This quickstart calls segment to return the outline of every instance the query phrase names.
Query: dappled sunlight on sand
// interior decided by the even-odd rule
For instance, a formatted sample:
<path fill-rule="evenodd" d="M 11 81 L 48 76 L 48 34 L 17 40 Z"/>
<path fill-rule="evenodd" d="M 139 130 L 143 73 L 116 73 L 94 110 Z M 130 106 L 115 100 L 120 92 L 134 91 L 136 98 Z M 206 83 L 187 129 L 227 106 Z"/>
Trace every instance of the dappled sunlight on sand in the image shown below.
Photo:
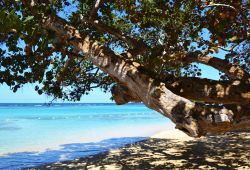
<path fill-rule="evenodd" d="M 66 162 L 47 165 L 36 168 L 39 169 L 63 169 L 61 168 L 67 169 L 72 168 L 81 169 L 167 169 L 171 168 L 184 169 L 250 169 L 250 139 L 249 141 L 250 133 L 248 132 L 242 132 L 240 133 L 227 133 L 223 135 L 204 137 L 199 139 L 187 138 L 185 140 L 166 136 L 158 135 L 158 138 L 153 138 L 125 146 L 119 149 L 115 149 L 108 152 L 88 157 Z"/>

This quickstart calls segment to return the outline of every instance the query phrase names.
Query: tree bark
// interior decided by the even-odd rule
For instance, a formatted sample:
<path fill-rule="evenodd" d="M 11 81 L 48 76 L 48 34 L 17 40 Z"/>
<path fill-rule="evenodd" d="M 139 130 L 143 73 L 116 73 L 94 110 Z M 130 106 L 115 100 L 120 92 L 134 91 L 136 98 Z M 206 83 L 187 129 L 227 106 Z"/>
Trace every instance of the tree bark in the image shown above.
<path fill-rule="evenodd" d="M 176 77 L 169 75 L 166 79 L 161 81 L 165 83 L 166 87 L 174 93 L 185 98 L 202 102 L 210 103 L 225 104 L 238 104 L 242 105 L 250 103 L 250 87 L 249 83 L 245 83 L 244 81 L 234 80 L 236 81 L 218 81 L 206 79 L 202 79 L 193 77 Z M 134 94 L 129 92 L 129 90 L 123 85 L 113 86 L 112 94 L 113 93 L 116 99 L 117 103 L 121 103 L 134 102 L 138 101 L 138 97 Z"/>
<path fill-rule="evenodd" d="M 148 107 L 158 112 L 171 119 L 176 125 L 176 127 L 189 135 L 194 137 L 198 137 L 210 133 L 219 133 L 231 130 L 243 130 L 250 129 L 250 121 L 249 106 L 241 107 L 233 106 L 231 108 L 216 106 L 207 106 L 203 104 L 197 104 L 187 99 L 177 95 L 168 89 L 165 83 L 157 81 L 148 75 L 139 71 L 133 64 L 124 61 L 121 56 L 117 55 L 109 49 L 93 41 L 88 37 L 82 37 L 78 30 L 64 22 L 63 20 L 59 20 L 55 17 L 49 17 L 43 18 L 43 23 L 42 27 L 45 29 L 54 31 L 58 37 L 63 37 L 68 44 L 83 52 L 87 59 L 91 61 L 103 71 L 113 77 L 129 91 L 130 97 L 143 102 Z"/>
<path fill-rule="evenodd" d="M 250 102 L 250 86 L 249 82 L 242 81 L 238 80 L 230 81 L 217 81 L 208 79 L 204 79 L 192 77 L 177 77 L 171 76 L 164 82 L 166 83 L 166 87 L 176 94 L 189 99 L 199 101 L 210 103 L 214 103 L 221 104 L 219 103 L 228 104 L 249 104 Z"/>

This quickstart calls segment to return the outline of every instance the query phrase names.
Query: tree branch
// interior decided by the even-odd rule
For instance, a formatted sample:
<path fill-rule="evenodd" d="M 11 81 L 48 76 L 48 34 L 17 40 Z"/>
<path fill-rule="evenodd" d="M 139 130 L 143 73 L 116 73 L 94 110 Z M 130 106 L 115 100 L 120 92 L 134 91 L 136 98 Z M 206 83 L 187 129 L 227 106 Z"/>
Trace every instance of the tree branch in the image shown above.
<path fill-rule="evenodd" d="M 211 4 L 209 5 L 203 6 L 203 8 L 207 8 L 216 7 L 224 7 L 229 8 L 235 11 L 236 11 L 238 10 L 234 7 L 230 5 L 224 4 Z"/>
<path fill-rule="evenodd" d="M 103 0 L 96 0 L 95 4 L 92 9 L 90 14 L 90 18 L 89 16 L 90 20 L 91 20 L 95 19 L 97 15 L 98 10 L 102 4 L 103 2 Z"/>
<path fill-rule="evenodd" d="M 211 103 L 216 103 L 221 104 L 219 103 L 228 104 L 249 104 L 250 102 L 250 84 L 243 81 L 236 80 L 234 81 L 218 81 L 193 77 L 179 77 L 169 76 L 165 83 L 167 88 L 169 89 L 176 94 L 189 99 L 201 101 Z"/>
<path fill-rule="evenodd" d="M 224 48 L 220 46 L 217 47 L 223 50 L 228 52 L 232 52 L 233 51 L 235 47 L 236 47 L 241 43 L 238 43 L 234 45 L 229 49 Z"/>
<path fill-rule="evenodd" d="M 111 90 L 113 100 L 114 99 L 116 103 L 116 104 L 120 105 L 125 104 L 129 102 L 142 102 L 142 101 L 136 93 L 132 93 L 125 85 L 117 84 L 118 85 L 114 85 Z"/>
<path fill-rule="evenodd" d="M 176 77 L 169 75 L 164 82 L 166 87 L 174 93 L 178 95 L 192 100 L 205 102 L 209 103 L 228 104 L 250 104 L 250 87 L 249 83 L 244 83 L 246 82 L 235 80 L 237 81 L 218 81 L 206 79 L 202 79 L 193 77 Z M 112 94 L 115 101 L 119 104 L 124 104 L 130 102 L 140 102 L 140 99 L 134 93 L 130 93 L 129 89 L 122 85 L 117 85 L 112 88 Z M 160 81 L 162 80 L 157 80 Z"/>
<path fill-rule="evenodd" d="M 233 65 L 225 60 L 214 57 L 208 56 L 203 56 L 201 52 L 197 51 L 198 52 L 193 52 L 185 54 L 179 55 L 179 58 L 175 60 L 174 60 L 173 64 L 177 64 L 179 62 L 187 64 L 194 62 L 201 63 L 212 67 L 218 70 L 223 72 L 229 76 L 233 78 L 239 79 L 246 80 L 250 81 L 250 75 L 243 69 L 238 66 Z"/>

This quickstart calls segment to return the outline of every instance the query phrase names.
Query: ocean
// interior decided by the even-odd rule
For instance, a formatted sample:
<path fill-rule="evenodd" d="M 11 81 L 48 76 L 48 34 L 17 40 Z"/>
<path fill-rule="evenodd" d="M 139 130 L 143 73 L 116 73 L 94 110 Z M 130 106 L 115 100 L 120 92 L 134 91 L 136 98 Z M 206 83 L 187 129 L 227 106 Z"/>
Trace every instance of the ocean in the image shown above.
<path fill-rule="evenodd" d="M 174 127 L 170 120 L 158 113 L 149 109 L 142 104 L 128 104 L 120 106 L 113 104 L 97 104 L 89 103 L 79 104 L 55 103 L 50 106 L 38 103 L 26 104 L 11 104 L 0 104 L 0 169 L 9 169 L 13 170 L 28 167 L 37 166 L 43 164 L 74 159 L 91 155 L 106 151 L 139 141 L 143 140 L 160 131 L 173 129 Z"/>

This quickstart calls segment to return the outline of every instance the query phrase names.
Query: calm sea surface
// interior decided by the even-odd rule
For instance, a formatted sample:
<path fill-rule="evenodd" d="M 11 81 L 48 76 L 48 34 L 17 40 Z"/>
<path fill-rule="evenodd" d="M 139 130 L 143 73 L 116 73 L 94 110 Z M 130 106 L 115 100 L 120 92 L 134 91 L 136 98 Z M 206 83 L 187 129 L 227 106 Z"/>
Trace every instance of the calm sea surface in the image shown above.
<path fill-rule="evenodd" d="M 112 104 L 55 104 L 49 107 L 42 104 L 0 104 L 0 169 L 19 169 L 25 167 L 35 166 L 46 163 L 75 159 L 76 158 L 91 155 L 105 151 L 144 139 L 149 136 L 159 131 L 173 128 L 173 124 L 169 120 L 158 113 L 151 110 L 140 104 L 130 104 L 119 106 Z"/>

